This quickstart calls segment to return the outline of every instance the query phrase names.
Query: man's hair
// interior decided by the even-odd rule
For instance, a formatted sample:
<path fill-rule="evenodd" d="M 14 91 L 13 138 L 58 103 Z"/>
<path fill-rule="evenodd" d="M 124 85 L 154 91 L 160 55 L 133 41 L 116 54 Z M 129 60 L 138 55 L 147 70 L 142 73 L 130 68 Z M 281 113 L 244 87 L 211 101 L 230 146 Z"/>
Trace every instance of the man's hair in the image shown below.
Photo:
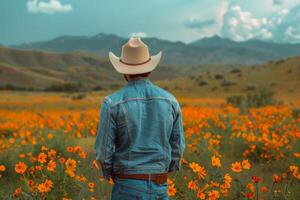
<path fill-rule="evenodd" d="M 129 74 L 127 75 L 131 78 L 142 77 L 148 77 L 151 72 L 152 71 L 140 74 Z"/>
<path fill-rule="evenodd" d="M 128 77 L 129 75 L 130 79 L 132 79 L 138 77 L 148 77 L 151 72 L 150 70 L 150 72 L 139 74 L 127 74 Z M 123 74 L 124 79 L 127 81 L 129 81 L 126 76 L 127 75 L 125 74 Z"/>

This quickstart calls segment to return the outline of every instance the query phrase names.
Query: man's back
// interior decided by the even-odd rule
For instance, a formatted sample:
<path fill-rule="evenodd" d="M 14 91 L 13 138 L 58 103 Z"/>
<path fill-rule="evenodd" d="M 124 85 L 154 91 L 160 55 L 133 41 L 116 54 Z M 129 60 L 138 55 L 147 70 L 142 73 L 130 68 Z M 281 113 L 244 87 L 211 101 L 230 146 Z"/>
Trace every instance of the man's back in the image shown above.
<path fill-rule="evenodd" d="M 155 85 L 147 78 L 142 78 L 129 81 L 127 86 L 109 96 L 106 96 L 101 110 L 107 110 L 107 112 L 101 111 L 103 113 L 107 113 L 107 117 L 103 114 L 103 125 L 101 129 L 103 133 L 98 133 L 95 145 L 97 152 L 97 160 L 102 161 L 106 175 L 123 173 L 127 174 L 144 173 L 157 173 L 174 171 L 180 169 L 180 159 L 184 151 L 185 147 L 184 131 L 182 125 L 182 119 L 180 106 L 175 97 L 170 93 Z M 101 141 L 105 143 L 100 145 Z"/>

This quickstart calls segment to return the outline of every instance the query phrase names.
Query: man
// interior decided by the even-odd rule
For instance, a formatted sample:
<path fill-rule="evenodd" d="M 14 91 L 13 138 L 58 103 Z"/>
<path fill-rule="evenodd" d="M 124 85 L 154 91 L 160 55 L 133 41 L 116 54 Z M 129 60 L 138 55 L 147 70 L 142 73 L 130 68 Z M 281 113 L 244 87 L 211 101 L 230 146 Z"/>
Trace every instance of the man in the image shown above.
<path fill-rule="evenodd" d="M 101 107 L 99 124 L 95 143 L 96 159 L 100 164 L 103 177 L 108 180 L 111 178 L 115 181 L 112 192 L 112 200 L 133 199 L 168 199 L 167 188 L 167 177 L 168 173 L 181 169 L 180 160 L 185 149 L 185 141 L 181 110 L 179 103 L 173 95 L 152 83 L 148 77 L 151 72 L 159 63 L 161 56 L 161 52 L 154 56 L 150 56 L 147 45 L 138 37 L 132 37 L 122 48 L 121 58 L 117 57 L 111 52 L 109 52 L 109 59 L 116 70 L 123 75 L 128 82 L 128 84 L 117 92 L 105 97 Z"/>

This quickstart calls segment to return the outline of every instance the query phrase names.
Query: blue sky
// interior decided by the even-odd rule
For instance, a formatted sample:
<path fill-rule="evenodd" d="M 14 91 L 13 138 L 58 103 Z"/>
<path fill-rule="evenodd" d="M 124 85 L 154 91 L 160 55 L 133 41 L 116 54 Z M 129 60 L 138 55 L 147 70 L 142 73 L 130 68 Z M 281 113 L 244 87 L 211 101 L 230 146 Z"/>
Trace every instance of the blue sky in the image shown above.
<path fill-rule="evenodd" d="M 148 0 L 150 1 L 142 0 L 0 0 L 0 43 L 5 44 L 16 44 L 35 41 L 48 40 L 61 35 L 82 35 L 91 36 L 101 32 L 106 33 L 113 33 L 123 37 L 128 37 L 133 34 L 140 35 L 146 37 L 156 37 L 173 41 L 177 41 L 190 42 L 201 38 L 216 35 L 238 41 L 242 41 L 254 38 L 279 42 L 283 42 L 300 43 L 300 0 Z"/>

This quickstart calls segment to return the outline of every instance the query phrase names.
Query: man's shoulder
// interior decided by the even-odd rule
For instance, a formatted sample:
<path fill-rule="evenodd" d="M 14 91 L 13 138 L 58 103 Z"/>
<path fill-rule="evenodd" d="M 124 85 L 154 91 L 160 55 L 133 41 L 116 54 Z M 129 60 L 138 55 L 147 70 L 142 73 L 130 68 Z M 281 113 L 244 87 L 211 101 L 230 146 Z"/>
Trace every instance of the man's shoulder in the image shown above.
<path fill-rule="evenodd" d="M 111 106 L 116 104 L 119 102 L 129 98 L 135 98 L 135 93 L 131 93 L 132 91 L 128 87 L 124 87 L 108 95 L 104 98 Z M 175 96 L 170 92 L 162 88 L 157 85 L 153 84 L 151 84 L 151 97 L 162 97 L 171 101 L 175 103 L 179 103 L 178 102 Z M 130 93 L 132 94 L 130 96 L 129 93 Z"/>
<path fill-rule="evenodd" d="M 157 91 L 158 95 L 158 96 L 162 96 L 166 98 L 167 98 L 172 101 L 177 102 L 177 100 L 175 96 L 170 92 L 165 89 L 160 87 L 157 85 L 153 84 L 154 89 Z"/>
<path fill-rule="evenodd" d="M 120 98 L 121 100 L 124 94 L 124 89 L 125 89 L 124 87 L 104 97 L 104 100 L 108 101 L 111 104 L 109 105 L 113 105 L 116 102 L 120 101 Z"/>

